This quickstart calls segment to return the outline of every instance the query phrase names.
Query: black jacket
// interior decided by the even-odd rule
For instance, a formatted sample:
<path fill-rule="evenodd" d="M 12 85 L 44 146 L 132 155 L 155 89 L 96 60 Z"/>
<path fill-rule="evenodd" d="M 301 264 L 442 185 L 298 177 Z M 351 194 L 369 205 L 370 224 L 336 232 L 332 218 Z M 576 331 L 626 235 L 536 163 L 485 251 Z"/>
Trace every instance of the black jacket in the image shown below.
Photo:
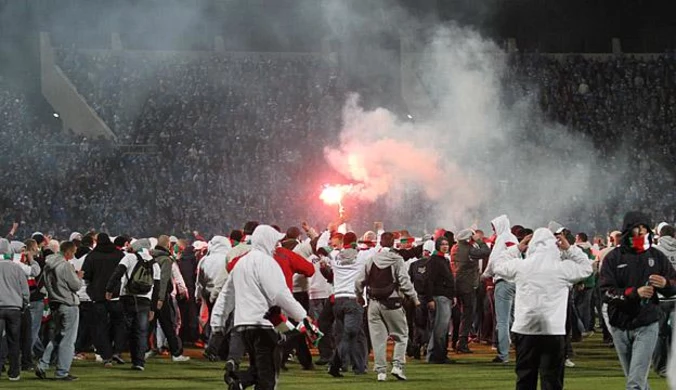
<path fill-rule="evenodd" d="M 196 279 L 198 262 L 195 256 L 194 249 L 192 246 L 188 246 L 183 252 L 180 260 L 177 260 L 177 263 L 185 284 L 190 294 L 192 297 L 196 287 Z"/>
<path fill-rule="evenodd" d="M 96 246 L 92 251 L 88 253 L 83 264 L 82 269 L 84 272 L 84 279 L 87 284 L 87 293 L 93 302 L 101 302 L 105 301 L 106 286 L 120 261 L 124 257 L 124 253 L 112 244 L 101 244 Z M 114 293 L 114 297 L 119 297 L 119 288 Z"/>
<path fill-rule="evenodd" d="M 455 288 L 454 277 L 450 268 L 450 262 L 445 257 L 435 254 L 430 257 L 427 266 L 427 272 L 429 272 L 429 278 L 427 283 L 425 296 L 429 298 L 440 296 L 444 296 L 451 299 L 455 296 Z"/>
<path fill-rule="evenodd" d="M 476 288 L 478 288 L 480 272 L 478 263 L 480 259 L 487 261 L 491 251 L 483 241 L 478 241 L 476 247 L 467 241 L 462 240 L 457 242 L 457 253 L 455 254 L 456 274 L 456 290 L 457 294 L 466 294 L 473 293 Z"/>
<path fill-rule="evenodd" d="M 664 288 L 655 290 L 668 298 L 676 294 L 676 271 L 663 253 L 654 247 L 650 247 L 647 251 L 639 253 L 630 245 L 631 230 L 640 224 L 650 226 L 650 220 L 641 213 L 631 212 L 626 215 L 623 230 L 623 239 L 621 245 L 610 252 L 605 258 L 600 273 L 600 287 L 603 295 L 603 299 L 608 305 L 608 316 L 611 325 L 624 330 L 631 330 L 657 322 L 661 315 L 657 293 L 649 300 L 642 300 L 638 295 L 637 290 L 648 282 L 649 276 L 654 274 L 664 276 L 667 280 L 667 284 Z M 652 242 L 652 232 L 648 237 Z"/>

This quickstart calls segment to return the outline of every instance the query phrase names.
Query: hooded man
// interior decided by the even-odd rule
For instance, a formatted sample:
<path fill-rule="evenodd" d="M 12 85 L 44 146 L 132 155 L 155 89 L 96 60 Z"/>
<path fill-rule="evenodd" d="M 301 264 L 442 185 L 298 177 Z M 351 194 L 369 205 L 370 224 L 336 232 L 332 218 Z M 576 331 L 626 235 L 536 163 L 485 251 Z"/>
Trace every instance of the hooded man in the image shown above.
<path fill-rule="evenodd" d="M 211 314 L 213 303 L 210 298 L 215 286 L 216 279 L 221 272 L 226 266 L 226 258 L 232 247 L 229 239 L 223 236 L 216 235 L 208 242 L 208 255 L 201 259 L 197 267 L 198 274 L 195 293 L 195 299 L 199 301 L 204 300 L 209 308 L 209 313 Z"/>
<path fill-rule="evenodd" d="M 435 240 L 435 251 L 429 258 L 426 272 L 429 273 L 425 295 L 428 300 L 427 306 L 429 310 L 431 335 L 428 345 L 427 356 L 428 363 L 439 364 L 444 364 L 452 362 L 447 356 L 448 344 L 448 332 L 450 325 L 452 307 L 455 303 L 455 283 L 449 261 L 446 257 L 450 250 L 449 240 L 443 235 Z"/>
<path fill-rule="evenodd" d="M 479 278 L 480 274 L 479 261 L 488 259 L 491 252 L 490 248 L 470 229 L 466 229 L 459 232 L 455 238 L 457 239 L 456 250 L 452 252 L 454 256 L 453 262 L 456 266 L 455 284 L 456 290 L 456 295 L 462 311 L 459 334 L 459 342 L 456 351 L 459 353 L 472 353 L 468 346 L 468 340 L 469 334 L 476 312 L 477 289 L 479 285 Z"/>
<path fill-rule="evenodd" d="M 59 252 L 48 257 L 46 261 L 44 271 L 45 285 L 48 291 L 49 303 L 55 326 L 54 337 L 46 347 L 42 356 L 35 370 L 36 375 L 41 379 L 45 379 L 51 362 L 53 353 L 57 353 L 57 366 L 55 374 L 55 379 L 67 381 L 72 381 L 78 378 L 69 374 L 73 358 L 79 320 L 79 311 L 78 307 L 80 302 L 77 293 L 82 286 L 82 271 L 76 273 L 75 269 L 68 261 L 73 259 L 77 248 L 72 242 L 66 241 L 60 245 Z"/>
<path fill-rule="evenodd" d="M 659 332 L 659 319 L 662 314 L 659 304 L 658 293 L 666 297 L 670 297 L 676 294 L 676 271 L 663 252 L 652 246 L 653 235 L 649 218 L 641 212 L 631 211 L 624 216 L 621 245 L 608 254 L 601 269 L 600 280 L 604 303 L 604 315 L 609 325 L 617 353 L 625 375 L 627 388 L 643 390 L 649 388 L 648 377 L 651 360 L 656 344 Z"/>
<path fill-rule="evenodd" d="M 517 379 L 516 390 L 536 390 L 539 373 L 542 389 L 563 390 L 563 381 L 565 354 L 565 344 L 568 290 L 576 283 L 592 274 L 591 262 L 579 248 L 571 245 L 564 237 L 556 238 L 548 228 L 538 228 L 532 236 L 527 236 L 521 243 L 506 250 L 496 259 L 493 266 L 495 274 L 516 284 L 515 320 L 513 327 L 517 356 L 516 369 Z M 524 251 L 526 256 L 522 258 Z"/>
<path fill-rule="evenodd" d="M 381 250 L 367 261 L 355 282 L 355 296 L 362 296 L 366 287 L 369 296 L 368 313 L 368 327 L 375 358 L 375 369 L 378 381 L 386 381 L 387 359 L 387 341 L 390 336 L 394 341 L 394 350 L 392 360 L 392 375 L 401 380 L 407 380 L 403 370 L 405 364 L 406 350 L 408 339 L 408 328 L 405 314 L 403 308 L 403 297 L 409 298 L 417 306 L 421 305 L 405 267 L 404 259 L 392 249 L 394 245 L 394 235 L 388 231 L 381 235 Z"/>
<path fill-rule="evenodd" d="M 495 234 L 495 239 L 486 269 L 483 274 L 484 278 L 492 277 L 494 282 L 495 288 L 494 292 L 495 302 L 496 326 L 498 345 L 498 355 L 493 360 L 494 363 L 507 363 L 509 360 L 509 347 L 510 343 L 509 334 L 509 329 L 512 315 L 511 315 L 515 292 L 515 285 L 494 274 L 492 262 L 496 259 L 507 249 L 518 244 L 517 237 L 510 231 L 510 221 L 506 215 L 500 215 L 490 222 Z"/>
<path fill-rule="evenodd" d="M 225 317 L 234 311 L 234 327 L 236 332 L 242 333 L 246 348 L 250 358 L 250 365 L 247 373 L 237 372 L 230 360 L 226 365 L 226 373 L 224 378 L 230 389 L 237 389 L 255 385 L 257 389 L 272 390 L 276 388 L 279 369 L 278 352 L 278 336 L 271 322 L 266 318 L 270 308 L 278 306 L 293 319 L 299 322 L 307 320 L 307 312 L 295 299 L 286 285 L 283 273 L 272 256 L 277 244 L 284 236 L 268 225 L 261 225 L 256 228 L 251 237 L 251 249 L 233 270 L 224 287 Z"/>
<path fill-rule="evenodd" d="M 96 247 L 86 255 L 82 268 L 84 272 L 84 280 L 87 286 L 87 293 L 93 302 L 94 322 L 93 326 L 94 332 L 94 344 L 98 353 L 108 366 L 113 359 L 118 363 L 123 362 L 120 356 L 126 342 L 126 329 L 122 307 L 119 297 L 119 291 L 115 292 L 111 300 L 106 300 L 105 293 L 107 284 L 125 254 L 114 245 L 106 233 L 99 233 Z M 111 331 L 113 336 L 111 341 Z"/>
<path fill-rule="evenodd" d="M 214 286 L 210 298 L 211 302 L 215 302 L 225 283 L 228 277 L 228 272 L 227 267 L 229 263 L 238 258 L 243 256 L 251 250 L 251 246 L 247 239 L 251 236 L 258 225 L 258 222 L 254 221 L 248 221 L 243 228 L 244 238 L 240 243 L 231 249 L 226 257 L 226 266 L 221 271 L 218 276 L 214 281 Z"/>

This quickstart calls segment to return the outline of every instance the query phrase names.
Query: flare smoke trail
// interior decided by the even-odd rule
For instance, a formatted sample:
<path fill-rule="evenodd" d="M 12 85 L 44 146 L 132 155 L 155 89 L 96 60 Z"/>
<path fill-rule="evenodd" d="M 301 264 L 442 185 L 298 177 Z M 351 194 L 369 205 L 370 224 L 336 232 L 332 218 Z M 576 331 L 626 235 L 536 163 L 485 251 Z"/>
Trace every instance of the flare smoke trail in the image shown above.
<path fill-rule="evenodd" d="M 494 43 L 471 29 L 452 25 L 437 28 L 418 57 L 417 72 L 429 96 L 436 104 L 431 113 L 413 123 L 399 121 L 393 112 L 380 108 L 370 111 L 360 107 L 357 96 L 350 96 L 345 105 L 339 146 L 325 148 L 325 159 L 343 175 L 361 184 L 360 190 L 352 195 L 363 201 L 373 201 L 381 197 L 389 198 L 393 213 L 403 205 L 396 204 L 402 192 L 414 187 L 422 190 L 435 209 L 432 216 L 438 225 L 455 229 L 464 228 L 477 220 L 485 228 L 492 217 L 506 212 L 513 222 L 531 226 L 542 226 L 551 219 L 571 221 L 571 214 L 584 212 L 606 200 L 608 191 L 617 181 L 618 175 L 612 176 L 598 168 L 598 156 L 590 143 L 570 133 L 564 127 L 544 121 L 532 93 L 514 96 L 515 89 L 510 83 L 506 54 Z"/>

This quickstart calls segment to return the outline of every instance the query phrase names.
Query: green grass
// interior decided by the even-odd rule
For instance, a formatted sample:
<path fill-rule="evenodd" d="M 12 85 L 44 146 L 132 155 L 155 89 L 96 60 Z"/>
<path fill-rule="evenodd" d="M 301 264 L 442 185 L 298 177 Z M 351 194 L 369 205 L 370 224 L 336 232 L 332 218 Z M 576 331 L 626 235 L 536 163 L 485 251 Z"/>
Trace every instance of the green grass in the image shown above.
<path fill-rule="evenodd" d="M 172 363 L 166 358 L 154 358 L 149 361 L 144 372 L 130 371 L 129 364 L 107 369 L 91 360 L 73 362 L 72 374 L 80 377 L 79 382 L 63 383 L 52 381 L 39 381 L 33 373 L 23 372 L 21 382 L 9 382 L 4 374 L 0 380 L 0 388 L 24 389 L 91 389 L 98 390 L 113 389 L 117 390 L 136 389 L 214 389 L 223 388 L 221 363 L 209 363 L 198 358 L 186 363 Z M 494 355 L 487 347 L 472 345 L 478 353 L 471 355 L 449 355 L 459 363 L 453 365 L 439 366 L 429 365 L 411 360 L 406 368 L 408 382 L 397 382 L 389 375 L 387 383 L 377 386 L 395 389 L 414 389 L 419 390 L 445 388 L 460 389 L 513 389 L 515 378 L 513 363 L 505 366 L 494 365 L 489 362 Z M 570 390 L 624 389 L 624 378 L 614 350 L 601 345 L 600 338 L 597 336 L 574 345 L 577 356 L 573 359 L 578 366 L 566 370 L 565 389 Z M 297 364 L 290 363 L 288 372 L 282 373 L 279 389 L 285 390 L 308 390 L 315 389 L 328 390 L 351 389 L 377 385 L 374 373 L 357 377 L 348 372 L 344 378 L 336 379 L 329 377 L 323 368 L 310 372 L 301 370 Z M 651 374 L 650 382 L 653 390 L 667 390 L 666 380 Z M 193 350 L 186 352 L 195 357 L 199 356 L 199 351 Z"/>

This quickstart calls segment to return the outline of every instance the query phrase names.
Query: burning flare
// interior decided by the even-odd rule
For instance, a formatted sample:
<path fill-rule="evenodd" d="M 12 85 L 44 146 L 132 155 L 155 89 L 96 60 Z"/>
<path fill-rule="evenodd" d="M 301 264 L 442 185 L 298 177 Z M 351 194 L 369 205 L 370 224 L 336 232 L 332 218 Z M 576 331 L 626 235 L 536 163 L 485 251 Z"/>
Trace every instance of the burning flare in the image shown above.
<path fill-rule="evenodd" d="M 342 206 L 342 200 L 345 195 L 349 193 L 352 189 L 352 185 L 333 185 L 325 184 L 323 189 L 320 195 L 320 199 L 327 205 L 337 205 Z"/>

